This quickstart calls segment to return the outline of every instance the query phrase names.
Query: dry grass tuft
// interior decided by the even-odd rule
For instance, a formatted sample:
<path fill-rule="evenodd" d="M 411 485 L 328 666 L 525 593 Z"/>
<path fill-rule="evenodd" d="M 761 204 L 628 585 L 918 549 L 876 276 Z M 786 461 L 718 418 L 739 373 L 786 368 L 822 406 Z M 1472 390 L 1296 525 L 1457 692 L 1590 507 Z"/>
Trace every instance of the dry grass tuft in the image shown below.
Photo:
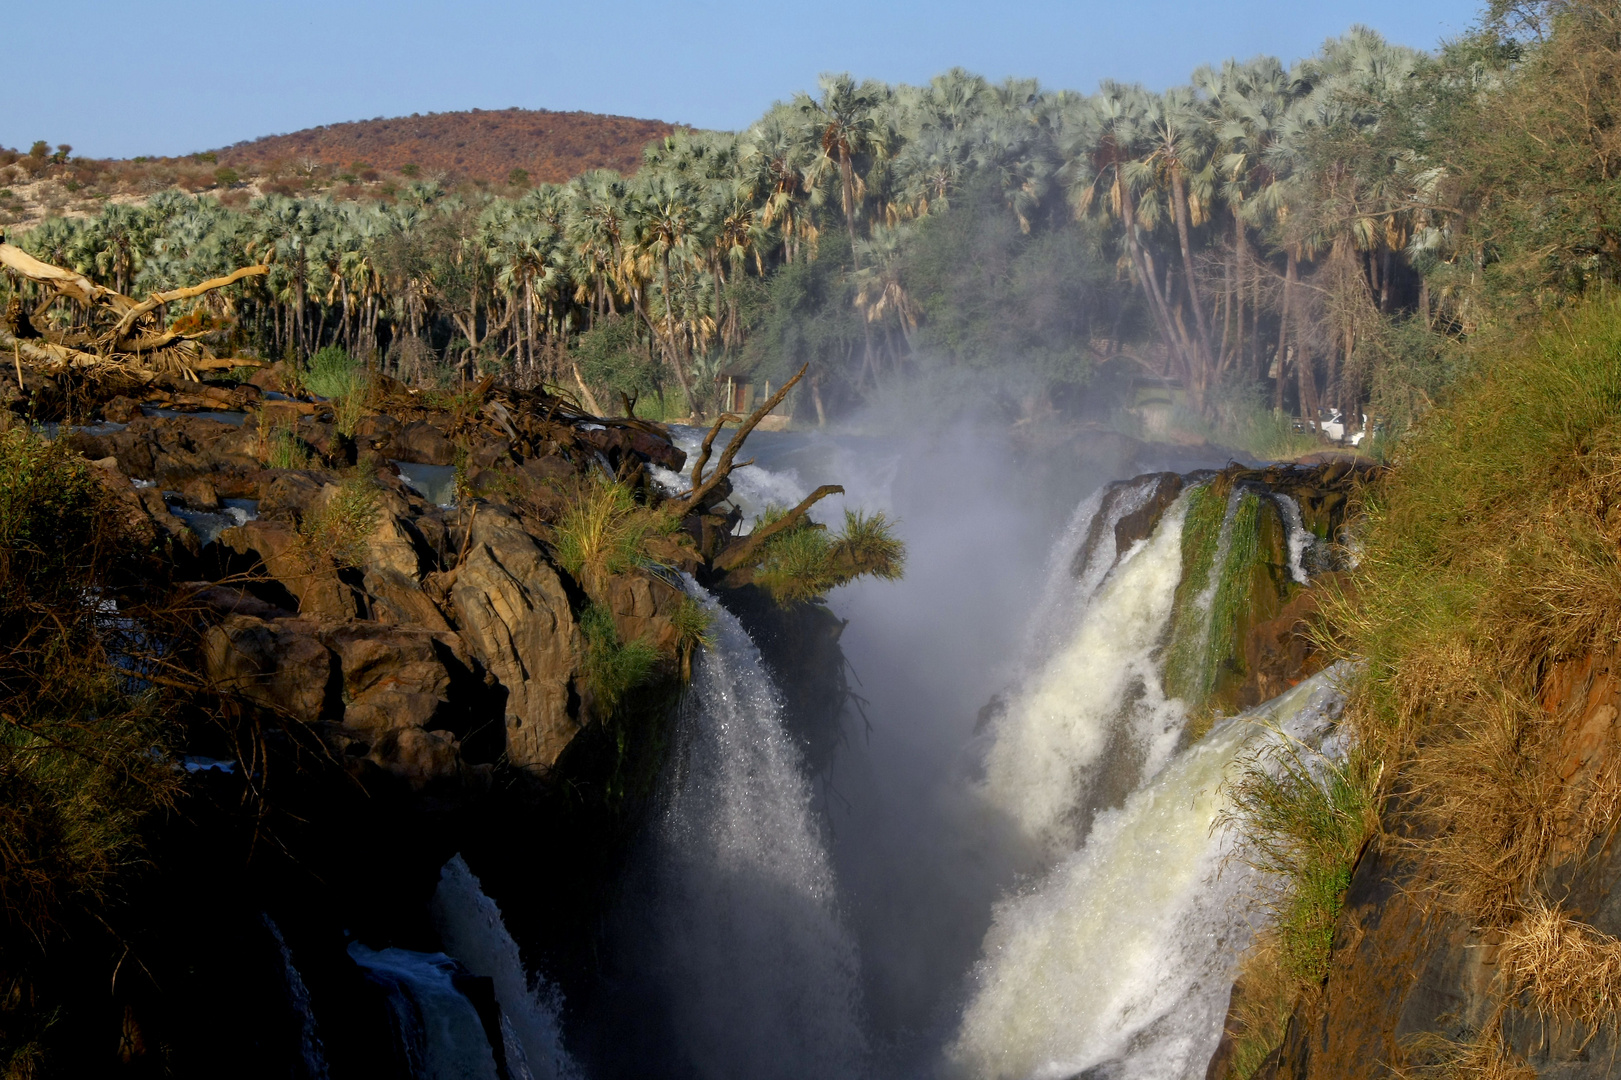
<path fill-rule="evenodd" d="M 1452 1041 L 1430 1033 L 1425 1033 L 1408 1040 L 1403 1047 L 1409 1062 L 1393 1071 L 1404 1080 L 1535 1080 L 1537 1072 L 1504 1045 L 1495 1024 L 1492 1030 L 1482 1033 L 1471 1041 Z"/>
<path fill-rule="evenodd" d="M 554 549 L 558 563 L 595 596 L 606 590 L 608 579 L 632 569 L 646 559 L 645 543 L 650 537 L 670 530 L 670 519 L 637 503 L 629 487 L 597 476 L 576 490 L 554 527 Z"/>
<path fill-rule="evenodd" d="M 1594 1029 L 1605 1023 L 1614 1024 L 1621 998 L 1621 941 L 1574 920 L 1560 908 L 1538 901 L 1506 931 L 1498 952 L 1503 973 L 1513 987 L 1526 991 L 1542 1016 L 1572 1020 Z"/>

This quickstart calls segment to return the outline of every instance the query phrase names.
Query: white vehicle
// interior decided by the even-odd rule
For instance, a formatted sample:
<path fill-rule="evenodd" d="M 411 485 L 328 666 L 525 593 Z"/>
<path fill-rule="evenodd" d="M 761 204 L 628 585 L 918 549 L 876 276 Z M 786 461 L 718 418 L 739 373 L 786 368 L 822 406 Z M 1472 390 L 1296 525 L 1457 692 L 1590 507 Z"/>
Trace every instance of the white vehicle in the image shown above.
<path fill-rule="evenodd" d="M 1368 429 L 1368 416 L 1362 413 L 1360 429 L 1348 438 L 1346 436 L 1346 427 L 1342 411 L 1334 408 L 1320 409 L 1320 419 L 1317 426 L 1319 431 L 1332 441 L 1345 443 L 1358 447 L 1365 437 Z"/>

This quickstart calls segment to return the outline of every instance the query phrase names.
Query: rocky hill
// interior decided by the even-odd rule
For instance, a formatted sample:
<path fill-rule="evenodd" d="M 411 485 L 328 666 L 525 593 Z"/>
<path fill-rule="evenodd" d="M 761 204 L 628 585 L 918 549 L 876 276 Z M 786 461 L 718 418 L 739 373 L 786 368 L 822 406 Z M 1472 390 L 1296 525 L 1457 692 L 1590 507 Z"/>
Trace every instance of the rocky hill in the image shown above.
<path fill-rule="evenodd" d="M 473 110 L 339 123 L 256 139 L 215 151 L 222 163 L 245 173 L 263 173 L 279 162 L 316 162 L 359 172 L 367 168 L 396 172 L 414 165 L 425 174 L 442 173 L 452 178 L 504 182 L 517 170 L 523 170 L 533 182 L 562 182 L 591 169 L 608 168 L 629 174 L 639 167 L 643 145 L 669 134 L 676 126 L 666 122 L 590 113 L 509 108 L 495 111 Z"/>

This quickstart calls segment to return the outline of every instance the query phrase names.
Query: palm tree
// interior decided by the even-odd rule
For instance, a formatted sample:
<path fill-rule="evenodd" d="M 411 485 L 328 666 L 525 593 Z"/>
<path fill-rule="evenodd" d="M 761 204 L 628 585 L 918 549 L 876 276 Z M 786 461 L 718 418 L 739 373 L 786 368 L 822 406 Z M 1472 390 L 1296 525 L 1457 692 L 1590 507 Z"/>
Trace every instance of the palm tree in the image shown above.
<path fill-rule="evenodd" d="M 1187 392 L 1191 409 L 1202 414 L 1216 367 L 1216 358 L 1211 345 L 1208 323 L 1193 258 L 1192 229 L 1205 221 L 1214 177 L 1209 169 L 1211 128 L 1202 106 L 1190 88 L 1174 88 L 1149 99 L 1147 120 L 1151 149 L 1144 161 L 1160 188 L 1168 193 L 1182 261 L 1184 291 L 1194 316 L 1195 332 L 1185 359 Z"/>
<path fill-rule="evenodd" d="M 883 86 L 870 80 L 857 85 L 848 74 L 824 75 L 819 79 L 820 100 L 801 93 L 794 100 L 807 125 L 809 134 L 827 160 L 836 162 L 842 207 L 849 234 L 855 267 L 859 270 L 859 260 L 854 254 L 857 238 L 855 222 L 860 212 L 865 183 L 855 169 L 855 158 L 879 149 L 882 143 L 874 112 L 887 95 Z"/>

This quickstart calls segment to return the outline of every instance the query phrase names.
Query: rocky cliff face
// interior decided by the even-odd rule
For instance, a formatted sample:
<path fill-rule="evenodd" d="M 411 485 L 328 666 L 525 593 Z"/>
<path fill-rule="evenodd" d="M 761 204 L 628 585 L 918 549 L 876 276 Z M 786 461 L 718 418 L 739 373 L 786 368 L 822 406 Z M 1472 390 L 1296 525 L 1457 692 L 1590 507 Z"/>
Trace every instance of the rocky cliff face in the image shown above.
<path fill-rule="evenodd" d="M 1592 1024 L 1540 1008 L 1530 993 L 1503 968 L 1503 933 L 1478 930 L 1438 893 L 1438 874 L 1421 849 L 1410 845 L 1412 826 L 1397 805 L 1385 813 L 1402 831 L 1373 839 L 1357 865 L 1334 938 L 1330 970 L 1318 993 L 1299 1003 L 1291 1017 L 1284 1043 L 1254 1076 L 1294 1080 L 1344 1080 L 1418 1074 L 1467 1075 L 1496 1061 L 1492 1075 L 1583 1080 L 1614 1076 L 1621 1047 L 1613 1021 Z M 1565 809 L 1566 828 L 1590 807 L 1595 780 L 1621 760 L 1621 657 L 1611 653 L 1557 663 L 1547 671 L 1539 704 L 1551 730 L 1542 764 L 1558 782 L 1540 796 Z M 1553 855 L 1535 886 L 1577 923 L 1610 937 L 1621 936 L 1621 848 L 1612 830 L 1582 848 L 1563 835 L 1552 838 Z M 1210 1077 L 1230 1076 L 1219 1054 Z M 1590 964 L 1603 964 L 1603 951 L 1595 949 Z"/>
<path fill-rule="evenodd" d="M 288 1075 L 284 961 L 266 927 L 271 913 L 330 1024 L 324 1035 L 334 1074 L 367 1075 L 392 1052 L 386 1006 L 347 957 L 350 939 L 432 951 L 439 946 L 425 911 L 441 866 L 458 851 L 477 869 L 532 966 L 571 986 L 595 977 L 594 935 L 661 763 L 697 633 L 677 570 L 705 575 L 705 559 L 727 548 L 737 517 L 716 511 L 727 485 L 688 510 L 683 527 L 647 535 L 641 557 L 607 571 L 569 570 L 558 552 L 564 517 L 615 480 L 640 514 L 666 497 L 648 481 L 649 464 L 680 470 L 684 456 L 655 424 L 583 415 L 551 397 L 484 386 L 433 400 L 381 381 L 367 410 L 341 424 L 334 405 L 262 388 L 155 379 L 142 386 L 29 371 L 20 410 L 80 422 L 55 433 L 92 461 L 177 610 L 162 650 L 185 694 L 186 798 L 174 820 L 155 827 L 149 854 L 156 871 L 135 891 L 127 939 L 142 961 L 127 966 L 107 1007 L 105 973 L 96 975 L 95 1003 L 72 1011 L 87 1063 L 107 1061 L 118 1034 L 135 1065 L 199 1075 L 257 1045 L 266 1053 L 242 1075 Z M 812 604 L 786 608 L 753 595 L 733 598 L 786 678 L 804 688 L 801 741 L 830 747 L 844 689 L 837 620 Z M 639 650 L 632 676 L 602 674 L 632 646 Z M 90 954 L 66 967 L 102 971 Z"/>
<path fill-rule="evenodd" d="M 540 773 L 552 769 L 579 731 L 605 718 L 581 676 L 580 614 L 588 599 L 551 556 L 552 528 L 565 499 L 601 461 L 614 470 L 651 462 L 679 465 L 683 454 L 654 430 L 554 426 L 514 445 L 510 412 L 501 423 L 461 423 L 445 416 L 372 414 L 348 438 L 295 402 L 270 402 L 252 416 L 132 415 L 120 431 L 103 424 L 71 435 L 169 552 L 179 576 L 198 579 L 189 587 L 196 603 L 214 613 L 201 650 L 202 671 L 217 687 L 268 712 L 316 727 L 339 754 L 417 782 L 484 774 L 497 762 Z M 623 641 L 646 640 L 670 656 L 677 636 L 669 620 L 682 595 L 666 578 L 633 573 L 614 578 L 606 598 Z M 357 478 L 364 483 L 368 527 L 338 559 L 319 543 L 320 524 L 340 518 Z M 461 506 L 432 504 L 401 470 L 426 465 L 445 471 L 460 460 Z M 270 468 L 261 464 L 266 442 L 279 438 L 336 468 Z M 497 733 L 488 729 L 491 710 L 503 720 Z"/>

